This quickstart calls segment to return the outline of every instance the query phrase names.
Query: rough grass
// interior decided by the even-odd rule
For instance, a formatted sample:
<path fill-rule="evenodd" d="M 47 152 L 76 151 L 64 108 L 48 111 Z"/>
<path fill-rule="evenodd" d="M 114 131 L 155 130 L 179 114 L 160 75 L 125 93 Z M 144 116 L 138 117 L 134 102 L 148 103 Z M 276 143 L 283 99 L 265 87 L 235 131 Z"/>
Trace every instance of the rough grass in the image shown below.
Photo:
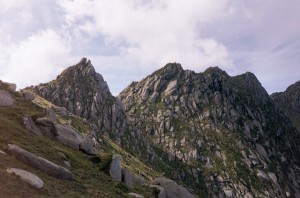
<path fill-rule="evenodd" d="M 7 144 L 15 144 L 35 154 L 45 158 L 61 166 L 64 166 L 62 152 L 67 158 L 72 165 L 71 170 L 75 177 L 75 181 L 67 181 L 54 178 L 19 161 L 12 156 L 0 154 L 0 197 L 28 197 L 32 198 L 37 197 L 112 197 L 127 197 L 128 189 L 122 184 L 113 181 L 109 176 L 102 168 L 108 164 L 106 157 L 95 163 L 90 160 L 91 157 L 80 152 L 66 147 L 59 143 L 55 142 L 43 137 L 36 136 L 25 129 L 22 117 L 25 115 L 40 117 L 44 115 L 44 110 L 40 107 L 30 102 L 26 101 L 16 93 L 13 93 L 16 101 L 15 107 L 0 107 L 0 149 L 6 152 Z M 45 184 L 44 188 L 38 190 L 31 187 L 26 183 L 22 181 L 16 176 L 7 174 L 6 171 L 7 168 L 18 168 L 26 170 L 35 174 L 43 180 Z M 152 197 L 152 190 L 145 187 L 140 187 L 140 189 L 134 189 L 130 191 L 142 194 L 146 197 Z M 44 107 L 49 107 L 48 104 L 43 103 Z"/>

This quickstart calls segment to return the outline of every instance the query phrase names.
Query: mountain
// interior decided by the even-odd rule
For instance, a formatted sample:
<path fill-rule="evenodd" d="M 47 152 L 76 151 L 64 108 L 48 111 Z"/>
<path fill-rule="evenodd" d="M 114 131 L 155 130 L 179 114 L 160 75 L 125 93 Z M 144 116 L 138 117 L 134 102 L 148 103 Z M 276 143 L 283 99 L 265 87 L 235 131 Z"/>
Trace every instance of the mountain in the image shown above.
<path fill-rule="evenodd" d="M 212 67 L 201 73 L 197 73 L 187 70 L 183 70 L 180 64 L 170 63 L 139 82 L 133 82 L 126 89 L 122 91 L 118 97 L 122 102 L 129 119 L 135 127 L 142 131 L 151 143 L 165 152 L 161 156 L 165 160 L 174 163 L 181 162 L 193 167 L 192 172 L 196 183 L 204 183 L 206 190 L 200 192 L 201 196 L 217 197 L 225 195 L 227 197 L 283 197 L 292 195 L 299 198 L 299 165 L 300 161 L 299 148 L 300 138 L 287 117 L 281 113 L 253 73 L 248 72 L 244 74 L 232 77 L 217 67 Z M 173 175 L 173 178 L 184 180 L 185 172 L 179 175 Z"/>
<path fill-rule="evenodd" d="M 294 84 L 288 87 L 285 92 L 275 93 L 270 96 L 282 112 L 284 112 L 290 119 L 299 132 L 300 132 L 300 81 L 299 81 Z"/>
<path fill-rule="evenodd" d="M 185 70 L 177 63 L 170 63 L 138 82 L 133 82 L 116 97 L 112 96 L 108 86 L 101 75 L 97 73 L 89 60 L 83 58 L 80 62 L 67 68 L 55 79 L 47 83 L 29 87 L 18 92 L 13 84 L 0 82 L 0 178 L 1 182 L 0 194 L 5 196 L 52 197 L 140 197 L 181 198 L 192 197 L 300 197 L 300 141 L 299 132 L 295 129 L 298 117 L 293 117 L 299 106 L 298 86 L 291 86 L 291 91 L 269 95 L 255 76 L 249 72 L 236 76 L 231 76 L 217 67 L 211 67 L 201 73 Z M 26 171 L 35 176 L 25 179 Z M 18 174 L 20 178 L 10 174 Z M 289 107 L 286 112 L 283 107 Z M 17 186 L 21 186 L 17 193 Z"/>

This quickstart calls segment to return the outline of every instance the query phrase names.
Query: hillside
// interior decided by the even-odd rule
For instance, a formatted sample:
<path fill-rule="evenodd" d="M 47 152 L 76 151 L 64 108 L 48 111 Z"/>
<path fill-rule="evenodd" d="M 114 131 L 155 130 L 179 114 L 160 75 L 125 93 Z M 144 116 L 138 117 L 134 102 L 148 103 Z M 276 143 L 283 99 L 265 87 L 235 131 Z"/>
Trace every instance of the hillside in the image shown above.
<path fill-rule="evenodd" d="M 128 188 L 125 183 L 115 181 L 109 174 L 108 170 L 113 156 L 117 154 L 122 157 L 122 167 L 126 167 L 134 175 L 138 178 L 139 172 L 144 174 L 140 177 L 147 182 L 151 179 L 162 175 L 148 167 L 136 158 L 122 149 L 107 137 L 102 136 L 99 143 L 101 148 L 93 155 L 74 148 L 62 139 L 52 139 L 43 135 L 38 135 L 27 129 L 24 123 L 26 118 L 32 118 L 33 122 L 37 124 L 37 120 L 45 117 L 49 111 L 55 112 L 55 116 L 58 120 L 58 126 L 63 126 L 75 130 L 80 136 L 91 132 L 91 128 L 87 122 L 65 110 L 52 104 L 48 101 L 29 92 L 16 92 L 10 89 L 6 83 L 0 82 L 0 88 L 1 92 L 9 93 L 13 100 L 12 106 L 2 106 L 2 100 L 3 98 L 1 94 L 0 111 L 0 192 L 2 198 L 17 197 L 117 197 L 131 197 L 128 193 L 132 192 L 137 193 L 146 197 L 155 197 L 155 194 L 151 188 L 146 186 L 134 185 L 134 188 Z M 11 153 L 8 144 L 14 144 L 36 155 L 46 159 L 72 172 L 74 179 L 69 180 L 56 178 L 36 168 L 29 163 L 26 163 L 16 156 Z M 27 171 L 36 175 L 43 181 L 44 185 L 41 189 L 37 189 L 28 184 L 17 176 L 8 174 L 6 170 L 10 168 L 16 168 Z"/>

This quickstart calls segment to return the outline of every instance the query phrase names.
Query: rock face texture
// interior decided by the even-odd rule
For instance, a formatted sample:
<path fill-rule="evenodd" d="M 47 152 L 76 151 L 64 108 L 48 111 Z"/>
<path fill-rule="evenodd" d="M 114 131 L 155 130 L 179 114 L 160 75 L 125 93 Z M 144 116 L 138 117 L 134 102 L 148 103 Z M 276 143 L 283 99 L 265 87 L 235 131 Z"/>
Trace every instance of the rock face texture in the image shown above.
<path fill-rule="evenodd" d="M 73 180 L 73 174 L 68 170 L 49 161 L 41 157 L 35 155 L 27 151 L 16 145 L 13 145 L 9 144 L 8 147 L 8 151 L 13 155 L 19 160 L 29 165 L 42 171 L 51 176 L 55 177 L 59 179 Z"/>
<path fill-rule="evenodd" d="M 172 63 L 160 69 L 139 82 L 134 82 L 125 89 L 118 97 L 122 102 L 130 122 L 137 128 L 161 151 L 160 156 L 163 160 L 169 161 L 176 167 L 178 162 L 186 165 L 180 171 L 172 170 L 168 175 L 174 179 L 184 181 L 187 185 L 197 184 L 199 188 L 192 188 L 196 191 L 200 189 L 200 194 L 212 197 L 220 196 L 231 197 L 284 197 L 287 192 L 295 196 L 299 196 L 299 167 L 300 161 L 299 150 L 299 135 L 294 129 L 289 119 L 278 111 L 273 101 L 257 79 L 254 74 L 248 72 L 241 75 L 232 77 L 217 67 L 209 68 L 202 73 L 197 73 L 187 70 L 183 70 L 180 64 Z M 189 179 L 187 175 L 192 175 L 194 179 Z M 291 106 L 296 107 L 296 103 Z"/>
<path fill-rule="evenodd" d="M 298 132 L 300 132 L 300 81 L 299 81 L 294 84 L 288 87 L 285 92 L 275 93 L 271 95 L 271 97 L 275 103 L 279 108 L 279 109 L 287 115 L 293 123 L 296 128 L 297 128 Z"/>
<path fill-rule="evenodd" d="M 27 171 L 19 169 L 14 168 L 10 168 L 5 171 L 10 174 L 14 174 L 18 176 L 23 180 L 33 187 L 39 189 L 43 187 L 44 185 L 44 183 L 40 178 L 33 174 Z"/>
<path fill-rule="evenodd" d="M 95 131 L 99 134 L 105 134 L 116 141 L 124 147 L 132 151 L 141 156 L 148 158 L 153 158 L 153 150 L 149 142 L 145 139 L 140 130 L 128 123 L 127 120 L 125 111 L 120 100 L 112 95 L 106 83 L 101 75 L 95 72 L 94 68 L 90 61 L 83 57 L 79 63 L 64 70 L 55 80 L 45 84 L 40 84 L 38 86 L 27 88 L 56 105 L 65 108 L 70 112 L 85 119 L 90 122 Z M 46 124 L 47 124 L 44 120 L 40 120 Z M 24 93 L 27 90 L 23 90 Z"/>

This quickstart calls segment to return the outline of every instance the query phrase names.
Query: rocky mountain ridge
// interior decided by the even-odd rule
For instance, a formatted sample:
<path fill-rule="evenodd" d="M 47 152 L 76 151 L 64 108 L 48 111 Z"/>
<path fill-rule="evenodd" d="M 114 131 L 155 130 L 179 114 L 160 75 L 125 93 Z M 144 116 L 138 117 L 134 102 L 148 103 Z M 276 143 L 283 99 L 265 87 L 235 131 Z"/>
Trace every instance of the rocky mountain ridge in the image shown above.
<path fill-rule="evenodd" d="M 224 196 L 229 197 L 285 197 L 293 193 L 295 197 L 299 195 L 298 177 L 299 173 L 299 135 L 294 129 L 289 119 L 280 113 L 271 99 L 254 74 L 248 72 L 244 74 L 232 77 L 217 67 L 209 68 L 202 73 L 197 73 L 187 70 L 183 70 L 179 63 L 171 63 L 160 69 L 139 82 L 134 82 L 123 91 L 118 97 L 122 101 L 130 121 L 145 134 L 152 143 L 168 153 L 163 159 L 173 162 L 180 161 L 195 167 L 192 171 L 197 182 L 202 182 L 200 176 L 204 181 L 210 197 Z M 184 177 L 184 173 L 173 177 Z"/>
<path fill-rule="evenodd" d="M 139 82 L 133 82 L 116 98 L 112 96 L 106 83 L 100 74 L 96 73 L 90 61 L 84 58 L 79 63 L 68 68 L 53 81 L 29 88 L 33 92 L 57 105 L 65 108 L 72 113 L 85 119 L 96 134 L 96 138 L 101 142 L 102 135 L 107 135 L 124 148 L 135 154 L 141 159 L 150 163 L 174 180 L 185 183 L 192 191 L 201 197 L 299 197 L 299 134 L 293 127 L 289 119 L 279 111 L 276 105 L 259 82 L 255 75 L 249 72 L 244 74 L 232 77 L 217 67 L 212 67 L 201 73 L 185 70 L 177 63 L 171 63 L 160 69 Z"/>

